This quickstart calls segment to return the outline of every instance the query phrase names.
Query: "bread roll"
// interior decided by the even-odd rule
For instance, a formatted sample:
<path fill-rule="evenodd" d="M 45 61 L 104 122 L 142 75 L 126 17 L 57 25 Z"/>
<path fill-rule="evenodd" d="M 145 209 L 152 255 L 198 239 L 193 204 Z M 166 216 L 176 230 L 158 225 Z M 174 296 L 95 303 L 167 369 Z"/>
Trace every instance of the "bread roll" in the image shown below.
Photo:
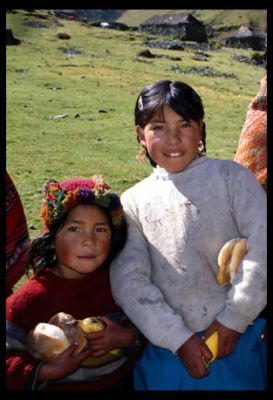
<path fill-rule="evenodd" d="M 70 343 L 78 342 L 78 346 L 73 355 L 79 354 L 87 344 L 87 341 L 85 337 L 83 332 L 78 325 L 78 321 L 71 315 L 63 312 L 60 312 L 52 316 L 48 322 L 49 323 L 54 325 L 57 326 L 62 329 Z"/>
<path fill-rule="evenodd" d="M 40 323 L 27 334 L 27 348 L 32 356 L 47 362 L 51 362 L 53 361 L 74 342 L 78 342 L 78 348 L 72 353 L 75 355 L 81 352 L 86 345 L 87 341 L 81 329 L 79 328 L 78 323 L 72 315 L 61 312 L 51 317 L 48 323 Z"/>
<path fill-rule="evenodd" d="M 234 277 L 238 269 L 240 263 L 242 259 L 247 252 L 247 240 L 242 238 L 235 238 L 227 242 L 221 249 L 218 256 L 218 261 L 219 271 L 217 276 L 217 280 L 220 285 L 223 286 L 229 285 Z"/>
<path fill-rule="evenodd" d="M 67 338 L 62 329 L 54 325 L 46 323 L 38 323 L 35 328 L 28 333 L 26 342 L 28 350 L 33 357 L 40 359 L 44 361 L 49 362 L 53 361 L 64 351 L 69 347 L 70 343 Z"/>
<path fill-rule="evenodd" d="M 241 239 L 236 242 L 232 252 L 231 259 L 229 264 L 230 276 L 231 280 L 232 280 L 237 272 L 239 266 L 242 259 L 245 255 L 246 254 L 248 249 L 247 246 L 247 240 L 243 238 L 244 239 Z"/>

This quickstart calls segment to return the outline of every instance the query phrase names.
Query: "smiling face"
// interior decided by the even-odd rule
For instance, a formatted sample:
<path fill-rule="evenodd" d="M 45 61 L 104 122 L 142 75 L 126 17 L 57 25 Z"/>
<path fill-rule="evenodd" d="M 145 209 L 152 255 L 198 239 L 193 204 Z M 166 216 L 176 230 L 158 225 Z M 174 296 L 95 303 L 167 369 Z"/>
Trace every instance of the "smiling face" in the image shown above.
<path fill-rule="evenodd" d="M 159 113 L 155 114 L 143 129 L 137 124 L 136 131 L 141 145 L 145 147 L 150 156 L 155 163 L 169 172 L 179 172 L 184 170 L 193 160 L 196 156 L 198 151 L 198 145 L 201 139 L 201 134 L 203 121 L 198 122 L 191 120 L 188 122 L 180 115 L 175 112 L 170 106 L 164 104 L 163 112 L 164 116 Z"/>
<path fill-rule="evenodd" d="M 81 204 L 71 209 L 68 214 L 63 226 L 57 231 L 54 244 L 57 260 L 57 265 L 54 271 L 58 276 L 64 277 L 70 279 L 78 279 L 84 277 L 101 266 L 107 258 L 111 247 L 111 237 L 112 235 L 108 217 L 101 209 L 94 205 L 83 205 Z"/>

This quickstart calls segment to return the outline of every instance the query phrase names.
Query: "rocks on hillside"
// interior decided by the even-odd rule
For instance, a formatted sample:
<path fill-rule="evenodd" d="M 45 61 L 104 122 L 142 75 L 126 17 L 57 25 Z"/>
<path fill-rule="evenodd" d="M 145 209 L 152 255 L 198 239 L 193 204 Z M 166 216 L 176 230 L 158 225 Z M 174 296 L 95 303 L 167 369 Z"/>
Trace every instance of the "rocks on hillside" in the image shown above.
<path fill-rule="evenodd" d="M 54 13 L 57 17 L 65 19 L 72 19 L 77 20 L 82 22 L 99 21 L 114 21 L 120 17 L 126 10 L 114 9 L 98 9 L 94 10 L 90 9 L 69 9 L 65 10 L 59 9 L 54 11 Z M 68 18 L 72 16 L 74 18 Z"/>
<path fill-rule="evenodd" d="M 10 28 L 6 28 L 6 45 L 18 45 L 22 42 L 19 39 L 15 38 L 11 29 Z"/>
<path fill-rule="evenodd" d="M 137 53 L 137 60 L 139 57 L 150 58 L 166 58 L 175 61 L 181 61 L 181 58 L 179 57 L 173 56 L 162 54 L 156 54 L 156 55 L 150 52 L 150 50 L 143 50 Z"/>
<path fill-rule="evenodd" d="M 57 35 L 58 38 L 64 40 L 68 40 L 72 37 L 70 35 L 64 32 L 59 32 Z"/>

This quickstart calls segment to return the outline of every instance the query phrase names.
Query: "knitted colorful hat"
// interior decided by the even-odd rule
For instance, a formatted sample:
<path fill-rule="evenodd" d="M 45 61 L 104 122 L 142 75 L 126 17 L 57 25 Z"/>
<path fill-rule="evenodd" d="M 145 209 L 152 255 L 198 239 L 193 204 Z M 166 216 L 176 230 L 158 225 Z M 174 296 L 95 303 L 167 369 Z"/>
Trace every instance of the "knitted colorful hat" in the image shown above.
<path fill-rule="evenodd" d="M 54 221 L 59 219 L 70 209 L 79 204 L 95 204 L 108 210 L 113 224 L 118 230 L 124 225 L 124 215 L 119 196 L 111 191 L 108 185 L 100 175 L 94 175 L 90 179 L 78 178 L 71 178 L 58 183 L 57 181 L 51 180 L 46 183 L 44 187 L 44 198 L 42 203 L 41 216 L 45 228 L 50 229 Z"/>

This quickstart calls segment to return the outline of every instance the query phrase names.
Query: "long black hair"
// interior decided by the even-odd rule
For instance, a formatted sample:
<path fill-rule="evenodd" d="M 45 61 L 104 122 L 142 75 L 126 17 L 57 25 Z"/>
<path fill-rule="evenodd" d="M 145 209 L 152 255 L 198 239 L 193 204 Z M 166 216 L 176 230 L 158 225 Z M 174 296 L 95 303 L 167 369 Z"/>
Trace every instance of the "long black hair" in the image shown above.
<path fill-rule="evenodd" d="M 138 125 L 144 129 L 145 125 L 150 121 L 153 116 L 159 112 L 162 114 L 164 121 L 164 112 L 163 114 L 164 105 L 169 105 L 176 113 L 180 115 L 188 122 L 191 120 L 198 122 L 204 118 L 204 108 L 200 96 L 196 93 L 192 87 L 185 83 L 180 81 L 161 80 L 145 87 L 138 96 L 135 107 L 135 125 Z M 203 123 L 202 137 L 202 141 L 204 148 L 202 152 L 203 156 L 206 152 L 206 134 L 205 123 Z M 152 166 L 156 166 L 156 164 L 151 158 L 149 154 L 146 154 L 149 159 Z"/>

